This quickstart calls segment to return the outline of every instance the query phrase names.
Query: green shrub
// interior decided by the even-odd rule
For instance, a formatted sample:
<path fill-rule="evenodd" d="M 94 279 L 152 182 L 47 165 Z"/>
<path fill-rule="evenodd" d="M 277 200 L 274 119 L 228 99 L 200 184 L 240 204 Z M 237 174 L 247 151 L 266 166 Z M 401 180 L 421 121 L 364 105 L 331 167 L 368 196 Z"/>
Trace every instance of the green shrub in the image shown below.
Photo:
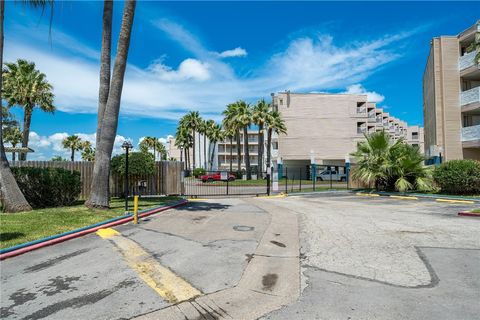
<path fill-rule="evenodd" d="M 130 152 L 128 161 L 129 171 L 129 176 L 144 175 L 149 175 L 155 173 L 155 163 L 153 154 L 149 153 L 141 152 Z M 125 154 L 121 154 L 113 157 L 111 161 L 111 171 L 123 177 L 125 173 Z"/>
<path fill-rule="evenodd" d="M 437 184 L 441 188 L 441 192 L 451 194 L 480 194 L 480 161 L 472 160 L 451 160 L 453 161 L 448 161 L 435 168 L 434 173 L 434 179 Z"/>
<path fill-rule="evenodd" d="M 13 173 L 20 188 L 26 199 L 33 208 L 40 208 L 64 206 L 70 205 L 76 201 L 81 191 L 81 183 L 80 172 L 76 171 L 71 171 L 59 168 L 41 168 L 21 167 L 19 168 L 12 168 Z"/>
<path fill-rule="evenodd" d="M 193 175 L 195 178 L 199 178 L 198 177 L 206 174 L 206 170 L 202 168 L 195 168 L 193 171 Z"/>

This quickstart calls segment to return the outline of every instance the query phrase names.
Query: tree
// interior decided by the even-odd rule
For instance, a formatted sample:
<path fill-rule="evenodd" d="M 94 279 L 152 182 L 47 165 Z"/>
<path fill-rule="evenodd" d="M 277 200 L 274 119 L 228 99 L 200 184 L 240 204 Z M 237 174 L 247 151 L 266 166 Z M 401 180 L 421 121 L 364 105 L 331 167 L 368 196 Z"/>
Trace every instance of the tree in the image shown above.
<path fill-rule="evenodd" d="M 192 145 L 193 141 L 192 143 L 193 138 L 191 134 L 191 131 L 184 125 L 185 121 L 182 121 L 183 117 L 179 123 L 176 130 L 175 139 L 175 145 L 183 151 L 185 155 L 184 157 L 185 169 L 190 168 L 189 157 L 189 149 Z M 181 157 L 182 159 L 182 155 L 181 153 Z"/>
<path fill-rule="evenodd" d="M 269 111 L 269 106 L 264 99 L 260 99 L 257 103 L 253 108 L 252 117 L 253 122 L 258 126 L 258 173 L 260 178 L 264 177 L 263 176 L 263 164 L 264 142 L 264 128 L 265 124 Z"/>
<path fill-rule="evenodd" d="M 210 170 L 214 169 L 213 168 L 213 164 L 214 160 L 215 150 L 217 142 L 223 140 L 224 138 L 224 134 L 221 126 L 212 121 L 214 123 L 209 123 L 209 128 L 208 133 L 209 141 L 214 144 L 213 145 L 210 156 L 210 161 L 209 159 L 210 166 Z"/>
<path fill-rule="evenodd" d="M 377 190 L 383 189 L 391 191 L 396 190 L 402 192 L 413 189 L 423 191 L 427 191 L 432 189 L 432 173 L 430 169 L 424 166 L 424 158 L 417 147 L 406 144 L 403 138 L 393 141 L 387 132 L 381 131 L 369 135 L 365 135 L 365 141 L 359 143 L 356 150 L 352 155 L 357 159 L 357 166 L 352 173 L 352 178 L 367 184 L 374 184 Z"/>
<path fill-rule="evenodd" d="M 15 127 L 7 127 L 4 131 L 4 141 L 8 142 L 13 146 L 11 147 L 16 148 L 16 146 L 22 142 L 22 140 L 23 136 L 21 131 L 18 127 L 14 126 Z M 16 153 L 14 150 L 12 153 L 12 161 L 16 161 Z"/>
<path fill-rule="evenodd" d="M 266 117 L 265 126 L 267 130 L 267 171 L 270 171 L 271 161 L 271 152 L 272 136 L 273 131 L 278 134 L 286 134 L 287 130 L 285 122 L 282 118 L 280 112 L 271 110 Z"/>
<path fill-rule="evenodd" d="M 22 147 L 27 148 L 28 146 L 31 121 L 33 111 L 36 106 L 45 112 L 52 113 L 56 110 L 53 104 L 54 95 L 52 85 L 46 79 L 46 75 L 35 68 L 35 63 L 20 59 L 15 63 L 5 63 L 5 67 L 3 71 L 4 84 L 3 89 L 3 97 L 7 102 L 9 106 L 20 106 L 24 109 L 23 136 Z M 23 153 L 19 156 L 21 160 L 26 160 L 27 153 Z"/>
<path fill-rule="evenodd" d="M 82 152 L 81 154 L 82 160 L 86 161 L 91 162 L 95 160 L 95 148 L 93 148 L 91 142 L 89 141 L 84 141 L 81 148 Z"/>
<path fill-rule="evenodd" d="M 54 156 L 51 158 L 51 161 L 66 161 L 68 160 L 58 155 Z"/>
<path fill-rule="evenodd" d="M 201 124 L 202 119 L 201 118 L 198 111 L 191 111 L 186 115 L 182 118 L 181 123 L 182 121 L 181 125 L 190 130 L 192 135 L 193 163 L 193 169 L 197 168 L 196 167 L 196 153 L 195 132 L 199 132 Z M 200 140 L 198 140 L 198 145 L 200 145 Z M 200 139 L 200 137 L 198 134 L 198 139 Z"/>
<path fill-rule="evenodd" d="M 249 152 L 248 130 L 252 122 L 252 111 L 250 105 L 243 101 L 238 101 L 236 111 L 236 120 L 241 128 L 243 129 L 244 143 L 244 155 L 246 171 L 247 176 L 247 180 L 251 180 L 251 170 Z"/>
<path fill-rule="evenodd" d="M 100 97 L 108 96 L 104 107 L 102 107 L 102 102 L 99 98 L 99 106 L 97 130 L 98 143 L 96 146 L 95 161 L 90 195 L 85 204 L 89 207 L 103 208 L 105 209 L 109 207 L 109 184 L 110 162 L 117 130 L 120 107 L 121 97 L 132 29 L 136 2 L 135 0 L 126 0 L 124 9 L 112 76 L 108 86 L 100 85 Z M 107 61 L 103 59 L 111 54 L 106 49 L 107 44 L 102 40 L 102 51 L 101 64 L 103 69 Z M 109 18 L 104 14 L 104 26 L 109 27 L 105 20 Z M 108 93 L 104 92 L 108 87 Z M 104 3 L 109 3 L 108 0 Z M 107 73 L 105 70 L 105 77 Z"/>
<path fill-rule="evenodd" d="M 221 113 L 224 115 L 223 124 L 224 128 L 226 128 L 227 133 L 233 133 L 235 137 L 236 141 L 237 149 L 237 171 L 241 173 L 241 147 L 240 134 L 241 126 L 238 122 L 237 114 L 238 110 L 238 103 L 233 103 L 226 106 L 228 107 Z M 230 144 L 232 147 L 232 143 Z M 232 155 L 231 158 L 232 160 Z"/>
<path fill-rule="evenodd" d="M 149 150 L 153 150 L 154 159 L 156 160 L 157 158 L 157 154 L 161 154 L 160 155 L 161 160 L 166 160 L 167 156 L 167 152 L 165 146 L 160 141 L 160 140 L 154 137 L 145 137 L 140 143 L 140 150 L 143 152 L 149 152 Z"/>
<path fill-rule="evenodd" d="M 83 141 L 76 135 L 72 135 L 63 139 L 62 144 L 65 149 L 69 149 L 71 152 L 71 159 L 72 163 L 74 161 L 75 151 L 79 151 L 82 150 L 83 146 Z"/>

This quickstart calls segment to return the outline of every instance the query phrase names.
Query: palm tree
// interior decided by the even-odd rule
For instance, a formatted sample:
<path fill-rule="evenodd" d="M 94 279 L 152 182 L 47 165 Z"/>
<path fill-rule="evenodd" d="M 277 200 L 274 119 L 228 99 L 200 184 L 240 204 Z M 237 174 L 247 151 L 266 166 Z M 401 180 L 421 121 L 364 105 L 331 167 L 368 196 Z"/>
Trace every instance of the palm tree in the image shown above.
<path fill-rule="evenodd" d="M 3 107 L 0 99 L 0 117 L 0 193 L 3 204 L 3 208 L 5 212 L 12 212 L 27 211 L 31 210 L 31 207 L 25 198 L 18 185 L 11 171 L 5 152 L 3 141 Z M 4 31 L 4 23 L 5 1 L 0 1 L 0 67 L 3 66 Z M 39 0 L 35 1 L 26 1 L 25 3 L 35 7 L 40 7 L 44 8 L 47 4 L 52 4 L 54 1 L 42 1 Z M 0 73 L 0 93 L 4 91 L 2 89 L 3 79 L 3 73 Z M 52 12 L 53 10 L 53 4 L 52 6 Z"/>
<path fill-rule="evenodd" d="M 100 97 L 108 96 L 103 112 L 101 107 L 102 101 L 99 101 L 99 107 L 97 133 L 98 144 L 96 146 L 95 161 L 90 195 L 86 203 L 87 207 L 105 208 L 109 208 L 109 186 L 110 162 L 117 130 L 120 107 L 121 97 L 128 54 L 136 4 L 136 0 L 127 0 L 125 4 L 115 58 L 112 76 L 108 86 L 100 86 Z M 102 40 L 102 57 L 112 54 L 105 49 L 106 43 Z M 105 22 L 106 17 L 104 13 L 104 26 L 108 27 L 108 23 Z M 106 60 L 101 60 L 102 69 Z M 108 88 L 108 94 L 104 91 Z"/>
<path fill-rule="evenodd" d="M 228 138 L 229 139 L 230 153 L 230 173 L 233 172 L 233 139 L 236 135 L 237 130 L 233 130 L 230 128 L 224 126 L 224 138 Z"/>
<path fill-rule="evenodd" d="M 270 171 L 271 161 L 271 152 L 272 136 L 273 131 L 278 134 L 286 134 L 287 130 L 285 122 L 282 118 L 280 113 L 277 111 L 271 110 L 266 117 L 265 126 L 267 129 L 267 172 Z"/>
<path fill-rule="evenodd" d="M 183 121 L 181 125 L 185 126 L 187 128 L 191 131 L 193 139 L 192 138 L 193 160 L 193 169 L 197 168 L 196 167 L 196 153 L 195 132 L 199 132 L 201 124 L 202 119 L 201 118 L 198 111 L 191 111 L 180 120 L 184 120 Z M 200 145 L 200 137 L 198 134 L 198 145 Z"/>
<path fill-rule="evenodd" d="M 265 124 L 269 111 L 269 106 L 264 99 L 259 100 L 253 109 L 252 116 L 253 121 L 258 127 L 258 173 L 260 178 L 264 177 L 263 176 L 263 164 L 264 142 L 264 128 Z"/>
<path fill-rule="evenodd" d="M 209 129 L 209 141 L 214 144 L 213 145 L 210 156 L 210 161 L 209 159 L 210 165 L 210 170 L 214 169 L 213 168 L 213 166 L 215 151 L 216 145 L 218 141 L 222 141 L 224 138 L 224 133 L 221 126 L 213 122 L 213 124 Z"/>
<path fill-rule="evenodd" d="M 140 143 L 140 150 L 144 152 L 148 152 L 151 150 L 153 150 L 154 157 L 155 161 L 157 158 L 157 154 L 160 154 L 161 158 L 161 160 L 166 160 L 167 154 L 165 146 L 160 142 L 160 140 L 154 137 L 145 137 Z"/>
<path fill-rule="evenodd" d="M 4 81 L 3 92 L 3 97 L 7 102 L 9 106 L 19 106 L 23 107 L 24 111 L 23 136 L 22 147 L 26 148 L 28 147 L 30 127 L 33 109 L 38 106 L 42 111 L 52 113 L 56 110 L 53 104 L 54 95 L 52 92 L 53 88 L 50 83 L 46 80 L 46 75 L 35 69 L 35 63 L 20 59 L 15 63 L 6 63 L 3 72 Z M 26 153 L 21 153 L 20 160 L 26 160 Z"/>
<path fill-rule="evenodd" d="M 208 155 L 206 148 L 206 138 L 208 138 L 209 144 L 209 152 L 211 155 L 212 143 L 213 142 L 211 138 L 212 134 L 216 127 L 216 124 L 214 120 L 208 119 L 210 120 L 205 121 L 204 124 L 205 128 L 204 135 L 204 150 L 205 164 L 205 168 L 206 170 L 208 166 L 207 163 L 210 163 L 210 170 L 211 168 L 211 156 Z"/>
<path fill-rule="evenodd" d="M 86 141 L 84 142 L 83 142 L 81 150 L 82 150 L 81 156 L 82 158 L 82 160 L 90 162 L 95 160 L 95 150 L 92 146 L 91 142 L 90 141 Z"/>
<path fill-rule="evenodd" d="M 418 148 L 406 144 L 403 138 L 395 141 L 391 140 L 389 134 L 384 131 L 380 131 L 369 135 L 365 135 L 365 141 L 358 144 L 357 150 L 352 155 L 357 159 L 357 167 L 352 173 L 352 178 L 367 184 L 374 184 L 376 189 L 396 190 L 403 192 L 412 189 L 427 191 L 432 189 L 432 175 L 431 170 L 423 165 L 425 159 L 420 153 Z"/>
<path fill-rule="evenodd" d="M 191 133 L 191 131 L 182 124 L 185 123 L 181 120 L 178 125 L 177 128 L 175 136 L 175 145 L 183 151 L 185 155 L 184 157 L 185 169 L 190 168 L 189 157 L 189 150 L 192 145 L 192 141 L 193 139 Z M 182 153 L 181 156 L 182 158 Z"/>
<path fill-rule="evenodd" d="M 244 143 L 244 155 L 246 171 L 247 176 L 247 180 L 251 180 L 251 170 L 249 153 L 248 134 L 248 129 L 252 122 L 252 111 L 250 105 L 243 101 L 238 101 L 236 111 L 236 119 L 239 125 L 243 129 Z"/>
<path fill-rule="evenodd" d="M 237 103 L 233 103 L 226 106 L 228 107 L 223 111 L 224 118 L 223 121 L 223 125 L 226 129 L 228 133 L 233 133 L 235 137 L 236 141 L 237 149 L 237 172 L 241 172 L 241 147 L 240 134 L 241 126 L 238 122 L 237 116 L 237 107 L 238 107 Z M 232 154 L 230 158 L 232 159 Z M 232 143 L 229 145 L 232 146 Z M 232 172 L 232 168 L 231 169 Z"/>
<path fill-rule="evenodd" d="M 63 139 L 62 144 L 64 148 L 72 150 L 71 151 L 71 160 L 73 163 L 74 159 L 75 151 L 77 151 L 82 150 L 83 146 L 83 141 L 76 135 L 72 135 Z"/>
<path fill-rule="evenodd" d="M 8 142 L 13 146 L 11 147 L 16 148 L 16 146 L 22 142 L 23 135 L 22 134 L 21 130 L 16 126 L 12 127 L 10 127 L 5 129 L 4 134 L 4 141 Z M 12 153 L 12 161 L 16 161 L 16 153 L 14 150 Z"/>

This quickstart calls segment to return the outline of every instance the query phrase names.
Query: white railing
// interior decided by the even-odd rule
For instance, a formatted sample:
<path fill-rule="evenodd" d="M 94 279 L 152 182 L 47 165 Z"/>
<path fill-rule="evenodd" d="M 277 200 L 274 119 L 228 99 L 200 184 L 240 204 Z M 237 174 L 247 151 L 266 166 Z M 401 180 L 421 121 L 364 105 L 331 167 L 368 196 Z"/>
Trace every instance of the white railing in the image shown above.
<path fill-rule="evenodd" d="M 461 92 L 460 96 L 461 106 L 466 105 L 473 103 L 480 102 L 480 87 L 476 87 L 476 88 L 471 89 Z"/>
<path fill-rule="evenodd" d="M 459 70 L 463 70 L 468 68 L 474 65 L 474 60 L 476 53 L 476 51 L 472 51 L 472 52 L 466 54 L 460 57 L 459 58 L 459 63 L 458 61 L 459 69 Z"/>
<path fill-rule="evenodd" d="M 476 126 L 463 127 L 461 131 L 462 141 L 469 141 L 476 140 L 480 140 L 480 125 L 474 125 Z"/>

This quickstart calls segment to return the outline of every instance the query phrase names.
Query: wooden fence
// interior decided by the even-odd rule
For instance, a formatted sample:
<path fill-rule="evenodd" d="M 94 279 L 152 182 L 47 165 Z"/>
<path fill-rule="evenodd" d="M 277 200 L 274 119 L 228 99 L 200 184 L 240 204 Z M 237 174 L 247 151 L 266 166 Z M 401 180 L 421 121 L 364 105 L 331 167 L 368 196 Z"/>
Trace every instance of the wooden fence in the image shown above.
<path fill-rule="evenodd" d="M 182 163 L 175 161 L 160 161 L 155 163 L 155 173 L 151 175 L 138 176 L 130 177 L 129 186 L 130 184 L 130 194 L 134 193 L 145 195 L 178 195 L 182 194 L 182 183 L 181 179 L 182 171 Z M 62 168 L 68 170 L 80 172 L 82 185 L 80 199 L 86 199 L 90 193 L 94 162 L 77 161 L 73 162 L 69 161 L 10 161 L 10 167 L 17 167 L 55 168 Z M 124 178 L 116 174 L 111 174 L 110 179 L 110 191 L 112 198 L 124 195 Z"/>

